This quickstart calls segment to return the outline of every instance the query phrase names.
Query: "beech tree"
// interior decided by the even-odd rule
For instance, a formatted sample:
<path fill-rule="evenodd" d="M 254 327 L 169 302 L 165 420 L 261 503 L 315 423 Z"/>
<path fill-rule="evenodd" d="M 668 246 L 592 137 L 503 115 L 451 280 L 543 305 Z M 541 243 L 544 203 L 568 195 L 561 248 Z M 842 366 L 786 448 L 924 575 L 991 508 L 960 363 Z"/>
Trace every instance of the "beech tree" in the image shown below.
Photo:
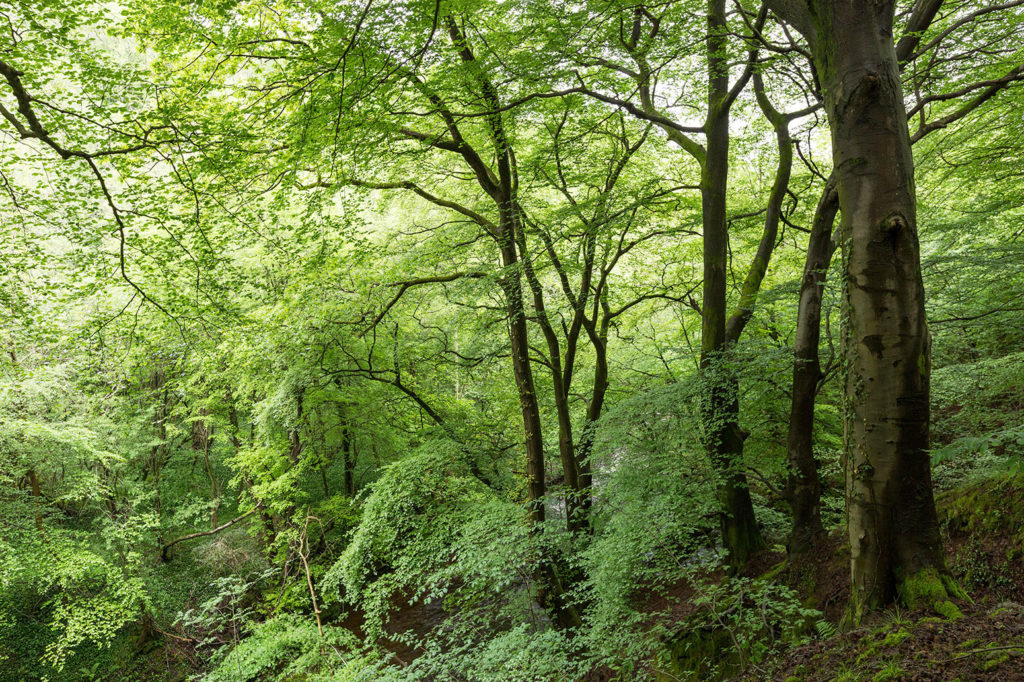
<path fill-rule="evenodd" d="M 988 608 L 1020 591 L 1003 549 L 1016 528 L 1024 434 L 1020 405 L 1024 294 L 1020 221 L 1024 2 L 826 0 L 597 2 L 155 0 L 133 5 L 17 0 L 0 5 L 0 678 L 84 680 L 113 669 L 124 679 L 536 679 L 782 677 L 820 663 L 822 675 L 903 674 L 959 674 L 979 656 L 1012 649 L 1022 614 Z M 949 660 L 943 639 L 901 615 L 901 631 L 941 655 L 880 661 L 873 645 L 846 659 L 846 624 L 897 601 L 992 633 L 990 645 Z M 1004 678 L 1016 661 L 984 658 Z"/>
<path fill-rule="evenodd" d="M 843 252 L 844 292 L 845 447 L 848 521 L 854 598 L 850 610 L 856 620 L 866 611 L 891 601 L 898 593 L 909 605 L 933 605 L 962 593 L 949 578 L 941 548 L 928 456 L 930 343 L 925 316 L 920 260 L 913 158 L 894 33 L 895 3 L 815 2 L 771 2 L 772 8 L 807 39 L 829 117 L 841 221 L 839 237 Z M 909 24 L 912 30 L 926 27 L 942 2 L 919 2 Z"/>

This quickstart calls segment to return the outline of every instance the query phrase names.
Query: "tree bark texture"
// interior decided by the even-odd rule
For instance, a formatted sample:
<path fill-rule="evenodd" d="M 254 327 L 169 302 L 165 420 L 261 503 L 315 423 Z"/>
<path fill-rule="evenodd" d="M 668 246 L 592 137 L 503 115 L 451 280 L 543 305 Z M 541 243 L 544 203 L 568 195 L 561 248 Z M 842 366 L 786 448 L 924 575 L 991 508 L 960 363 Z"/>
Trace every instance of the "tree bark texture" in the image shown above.
<path fill-rule="evenodd" d="M 729 369 L 726 354 L 727 223 L 726 218 L 726 193 L 728 174 L 729 122 L 725 0 L 708 0 L 708 42 L 709 70 L 708 115 L 706 126 L 707 147 L 701 177 L 704 277 L 703 281 L 701 366 L 706 385 L 703 398 L 703 414 L 706 448 L 721 479 L 719 485 L 721 535 L 731 564 L 735 566 L 745 563 L 751 554 L 765 545 L 755 517 L 746 477 L 742 469 L 743 438 L 738 423 L 738 384 L 734 373 Z"/>
<path fill-rule="evenodd" d="M 824 97 L 831 130 L 840 209 L 844 283 L 843 361 L 846 379 L 844 405 L 844 456 L 852 586 L 851 614 L 854 619 L 899 597 L 910 606 L 933 606 L 957 591 L 945 568 L 931 483 L 929 454 L 929 389 L 930 359 L 918 241 L 913 161 L 893 33 L 893 1 L 863 2 L 856 0 L 811 0 L 805 4 L 791 0 L 772 4 L 808 38 Z"/>
<path fill-rule="evenodd" d="M 567 492 L 565 496 L 567 529 L 571 532 L 580 530 L 585 523 L 584 513 L 581 507 L 583 498 L 589 494 L 581 490 L 580 469 L 574 442 L 568 390 L 572 377 L 572 357 L 575 352 L 575 339 L 567 338 L 567 354 L 564 374 L 560 342 L 547 314 L 542 285 L 533 267 L 522 222 L 516 219 L 513 224 L 516 244 L 524 273 L 533 296 L 534 314 L 546 342 L 558 428 L 558 447 Z M 521 209 L 516 205 L 516 213 L 521 216 Z"/>
<path fill-rule="evenodd" d="M 544 518 L 545 475 L 543 446 L 539 405 L 529 355 L 529 339 L 523 297 L 522 285 L 515 242 L 516 221 L 509 215 L 503 217 L 500 226 L 499 244 L 504 270 L 501 279 L 501 285 L 505 299 L 514 377 L 517 386 L 523 421 L 527 464 L 526 468 L 530 518 L 534 522 L 542 522 Z"/>
<path fill-rule="evenodd" d="M 838 208 L 838 200 L 834 180 L 830 179 L 823 191 L 814 215 L 800 291 L 794 346 L 794 362 L 787 450 L 789 470 L 787 492 L 793 516 L 793 525 L 789 543 L 790 553 L 802 553 L 813 547 L 824 535 L 820 511 L 821 486 L 813 450 L 813 429 L 816 398 L 822 376 L 820 367 L 819 350 L 822 295 L 828 268 L 836 247 L 831 233 Z"/>

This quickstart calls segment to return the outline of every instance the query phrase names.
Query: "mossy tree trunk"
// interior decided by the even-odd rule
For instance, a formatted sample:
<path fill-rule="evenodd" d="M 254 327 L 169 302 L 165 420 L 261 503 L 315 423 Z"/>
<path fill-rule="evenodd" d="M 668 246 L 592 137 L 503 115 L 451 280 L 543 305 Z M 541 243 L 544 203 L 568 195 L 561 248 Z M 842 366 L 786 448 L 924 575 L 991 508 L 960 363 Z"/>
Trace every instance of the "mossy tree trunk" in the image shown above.
<path fill-rule="evenodd" d="M 726 213 L 726 194 L 728 171 L 730 90 L 729 85 L 725 0 L 709 0 L 707 46 L 709 76 L 708 117 L 705 126 L 706 148 L 701 177 L 704 277 L 703 282 L 701 364 L 705 385 L 702 404 L 705 444 L 720 477 L 719 490 L 722 539 L 732 565 L 741 565 L 764 544 L 755 516 L 746 477 L 742 468 L 743 436 L 739 426 L 738 381 L 726 355 L 727 277 L 728 239 Z"/>
<path fill-rule="evenodd" d="M 851 547 L 852 615 L 855 621 L 866 611 L 883 606 L 900 596 L 912 606 L 932 606 L 945 600 L 952 586 L 947 578 L 932 490 L 929 455 L 929 344 L 917 232 L 914 170 L 893 32 L 894 2 L 847 0 L 772 1 L 777 12 L 808 38 L 829 117 L 841 216 L 841 241 L 844 266 L 844 307 L 843 358 L 846 374 L 844 434 L 848 528 Z"/>

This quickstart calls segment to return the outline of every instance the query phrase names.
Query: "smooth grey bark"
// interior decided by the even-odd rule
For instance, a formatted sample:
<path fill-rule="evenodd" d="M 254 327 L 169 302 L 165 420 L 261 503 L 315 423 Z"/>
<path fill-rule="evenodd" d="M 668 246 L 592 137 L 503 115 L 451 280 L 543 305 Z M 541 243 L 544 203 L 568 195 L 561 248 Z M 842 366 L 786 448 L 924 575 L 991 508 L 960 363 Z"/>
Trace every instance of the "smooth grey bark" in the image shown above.
<path fill-rule="evenodd" d="M 771 4 L 783 19 L 795 26 L 808 41 L 824 97 L 831 130 L 840 209 L 844 283 L 843 361 L 846 378 L 844 404 L 844 450 L 848 527 L 851 550 L 851 616 L 855 622 L 866 612 L 900 597 L 911 606 L 931 606 L 957 592 L 945 567 L 932 489 L 929 456 L 929 345 L 919 251 L 913 159 L 893 34 L 893 1 L 863 2 L 855 0 L 774 0 Z"/>

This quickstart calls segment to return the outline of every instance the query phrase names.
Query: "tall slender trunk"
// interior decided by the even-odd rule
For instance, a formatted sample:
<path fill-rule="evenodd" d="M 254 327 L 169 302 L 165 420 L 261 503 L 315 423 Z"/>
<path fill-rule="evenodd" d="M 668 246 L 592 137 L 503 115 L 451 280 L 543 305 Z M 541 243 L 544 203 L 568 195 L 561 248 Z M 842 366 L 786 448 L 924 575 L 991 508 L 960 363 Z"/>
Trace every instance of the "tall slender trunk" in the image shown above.
<path fill-rule="evenodd" d="M 454 116 L 434 93 L 427 95 L 440 110 L 449 132 L 459 145 L 458 149 L 483 190 L 491 197 L 497 209 L 499 223 L 487 226 L 498 245 L 503 266 L 499 282 L 505 298 L 513 371 L 521 406 L 527 459 L 526 470 L 530 521 L 537 527 L 544 519 L 545 471 L 540 412 L 532 370 L 519 260 L 517 256 L 517 232 L 521 229 L 517 200 L 518 177 L 515 168 L 515 158 L 506 135 L 500 98 L 485 69 L 481 69 L 455 16 L 449 14 L 444 17 L 444 24 L 461 63 L 474 66 L 470 71 L 490 111 L 484 118 L 489 129 L 496 169 L 488 167 L 476 150 L 465 142 Z M 556 621 L 566 627 L 581 624 L 579 614 L 568 598 L 555 564 L 547 557 L 541 557 L 536 575 L 540 602 L 550 608 Z"/>
<path fill-rule="evenodd" d="M 218 511 L 220 503 L 219 485 L 214 473 L 210 456 L 210 452 L 213 440 L 214 426 L 207 420 L 208 410 L 201 409 L 197 419 L 192 422 L 192 444 L 193 450 L 202 451 L 204 472 L 207 476 L 210 483 L 211 523 L 211 528 L 216 528 L 218 524 Z"/>
<path fill-rule="evenodd" d="M 822 295 L 828 268 L 836 246 L 831 234 L 838 207 L 838 196 L 835 190 L 834 179 L 830 179 L 822 193 L 813 220 L 800 292 L 794 347 L 794 361 L 787 452 L 789 469 L 787 493 L 793 516 L 793 524 L 788 547 L 791 553 L 805 552 L 814 546 L 824 535 L 820 512 L 821 489 L 817 466 L 813 452 L 813 430 L 815 403 L 821 377 L 819 350 Z"/>
<path fill-rule="evenodd" d="M 220 495 L 218 483 L 214 473 L 210 457 L 210 451 L 213 439 L 213 427 L 209 426 L 205 434 L 203 445 L 203 450 L 204 464 L 211 486 L 211 501 L 212 505 L 211 516 L 211 528 L 216 528 L 218 525 L 218 513 L 220 502 Z"/>
<path fill-rule="evenodd" d="M 844 402 L 844 450 L 848 527 L 851 549 L 852 598 L 850 611 L 853 621 L 900 596 L 909 606 L 933 606 L 959 591 L 946 571 L 932 489 L 929 456 L 929 402 L 930 344 L 926 322 L 917 227 L 913 160 L 893 35 L 893 1 L 813 0 L 808 4 L 776 2 L 781 15 L 796 26 L 808 39 L 824 96 L 831 129 L 841 217 L 841 242 L 845 277 L 843 351 L 846 379 Z"/>
<path fill-rule="evenodd" d="M 257 507 L 262 526 L 260 534 L 264 547 L 269 547 L 276 537 L 276 533 L 271 515 L 265 509 L 264 501 L 256 496 L 252 489 L 252 479 L 242 471 L 241 478 L 243 485 Z M 231 426 L 230 437 L 232 444 L 237 451 L 241 450 L 242 444 L 237 409 L 230 393 L 227 397 L 229 422 Z M 255 426 L 253 425 L 250 435 L 250 448 L 254 436 Z"/>
<path fill-rule="evenodd" d="M 744 564 L 753 552 L 765 546 L 755 517 L 745 474 L 742 469 L 743 438 L 738 421 L 738 384 L 734 372 L 730 370 L 726 356 L 726 296 L 727 244 L 726 193 L 728 174 L 729 127 L 727 42 L 725 0 L 709 0 L 707 47 L 709 62 L 708 118 L 706 125 L 707 149 L 702 169 L 701 186 L 703 217 L 703 251 L 704 273 L 703 287 L 701 365 L 706 384 L 702 407 L 706 446 L 721 479 L 719 489 L 722 540 L 732 565 Z"/>
<path fill-rule="evenodd" d="M 559 433 L 558 442 L 560 458 L 567 491 L 565 496 L 567 529 L 571 532 L 583 529 L 586 525 L 584 506 L 584 498 L 589 496 L 583 485 L 583 478 L 574 440 L 569 402 L 562 380 L 558 378 L 555 389 L 556 394 L 555 405 Z"/>
<path fill-rule="evenodd" d="M 296 394 L 296 418 L 294 424 L 288 430 L 288 438 L 289 442 L 288 453 L 288 457 L 294 465 L 298 465 L 300 455 L 305 447 L 301 441 L 300 428 L 304 413 L 304 387 L 300 387 Z"/>
<path fill-rule="evenodd" d="M 354 478 L 355 458 L 354 443 L 349 425 L 347 420 L 343 422 L 342 431 L 342 441 L 341 446 L 344 469 L 344 486 L 345 494 L 352 498 L 355 494 L 355 482 Z"/>
<path fill-rule="evenodd" d="M 594 375 L 590 401 L 587 410 L 586 419 L 578 447 L 577 458 L 580 468 L 581 487 L 585 490 L 591 490 L 593 483 L 590 459 L 593 449 L 597 421 L 601 416 L 609 382 L 609 374 L 607 358 L 607 340 L 610 321 L 606 314 L 602 319 L 600 326 L 588 323 L 587 328 L 594 349 L 595 359 Z M 589 495 L 584 499 L 585 509 L 589 506 L 591 499 Z"/>
<path fill-rule="evenodd" d="M 499 244 L 504 271 L 500 282 L 505 298 L 514 378 L 517 386 L 523 421 L 527 462 L 526 469 L 530 519 L 536 523 L 544 521 L 545 470 L 540 412 L 529 354 L 529 341 L 515 239 L 516 221 L 509 215 L 503 217 L 500 226 Z"/>
<path fill-rule="evenodd" d="M 505 297 L 514 377 L 517 385 L 523 419 L 527 462 L 526 468 L 530 521 L 535 524 L 543 523 L 545 516 L 544 499 L 546 488 L 543 445 L 539 407 L 529 354 L 529 344 L 515 231 L 520 227 L 510 211 L 502 210 L 498 239 L 504 270 L 500 283 Z M 573 604 L 568 601 L 566 587 L 555 563 L 548 557 L 542 557 L 536 576 L 540 602 L 551 609 L 554 617 L 561 627 L 574 627 L 581 624 L 581 617 Z M 513 202 L 509 201 L 505 205 L 512 206 Z"/>
<path fill-rule="evenodd" d="M 570 356 L 566 358 L 564 374 L 560 342 L 547 314 L 543 288 L 532 265 L 522 224 L 516 220 L 515 237 L 524 273 L 531 291 L 536 319 L 547 345 L 554 403 L 558 428 L 558 445 L 565 485 L 567 492 L 565 497 L 567 529 L 571 532 L 580 529 L 585 523 L 580 507 L 583 496 L 580 485 L 580 472 L 575 450 L 568 391 L 572 370 Z"/>
<path fill-rule="evenodd" d="M 34 517 L 35 525 L 38 531 L 43 531 L 43 517 L 41 509 L 41 487 L 39 478 L 34 468 L 29 468 L 27 474 L 29 481 L 31 494 L 34 499 L 34 503 L 36 510 Z"/>
<path fill-rule="evenodd" d="M 165 459 L 167 434 L 166 421 L 168 414 L 168 406 L 169 394 L 166 385 L 166 378 L 161 370 L 155 370 L 153 376 L 151 386 L 154 391 L 161 391 L 162 395 L 160 404 L 157 409 L 154 419 L 154 425 L 157 437 L 157 444 L 152 447 L 149 460 L 149 468 L 152 476 L 155 495 L 155 508 L 159 519 L 162 514 L 162 503 L 160 491 L 160 480 L 163 463 Z"/>

